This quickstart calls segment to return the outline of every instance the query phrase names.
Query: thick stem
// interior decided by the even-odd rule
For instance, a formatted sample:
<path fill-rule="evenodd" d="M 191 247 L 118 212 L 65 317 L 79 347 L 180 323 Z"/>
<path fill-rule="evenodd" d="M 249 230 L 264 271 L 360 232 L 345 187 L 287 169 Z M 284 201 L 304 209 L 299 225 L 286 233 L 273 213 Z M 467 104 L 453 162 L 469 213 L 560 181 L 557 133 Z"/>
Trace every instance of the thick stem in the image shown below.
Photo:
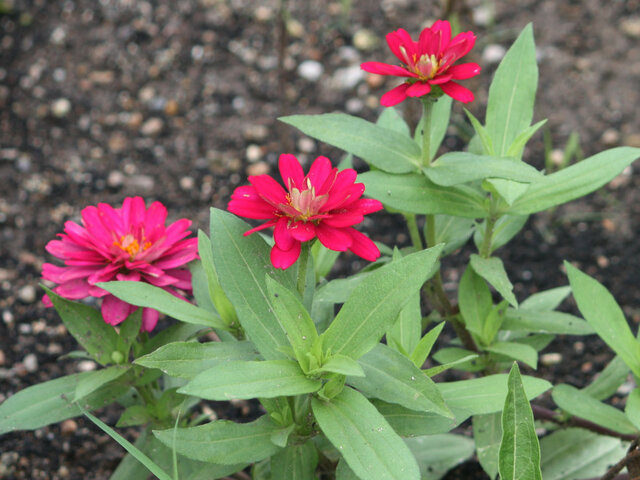
<path fill-rule="evenodd" d="M 485 221 L 485 229 L 483 242 L 480 249 L 479 253 L 481 257 L 485 258 L 489 258 L 491 254 L 491 247 L 492 247 L 494 231 L 497 220 L 496 216 L 489 216 Z"/>
<path fill-rule="evenodd" d="M 431 160 L 431 119 L 433 107 L 433 100 L 427 96 L 422 98 L 423 109 L 421 122 L 422 136 L 422 165 L 426 167 L 430 166 Z"/>
<path fill-rule="evenodd" d="M 303 299 L 306 285 L 306 278 L 310 246 L 310 242 L 303 242 L 301 246 L 301 251 L 300 256 L 298 260 L 298 270 L 297 289 Z"/>
<path fill-rule="evenodd" d="M 409 233 L 412 243 L 414 247 L 415 251 L 419 251 L 423 249 L 423 245 L 419 230 L 417 224 L 416 215 L 411 213 L 405 213 L 404 215 L 406 220 Z"/>

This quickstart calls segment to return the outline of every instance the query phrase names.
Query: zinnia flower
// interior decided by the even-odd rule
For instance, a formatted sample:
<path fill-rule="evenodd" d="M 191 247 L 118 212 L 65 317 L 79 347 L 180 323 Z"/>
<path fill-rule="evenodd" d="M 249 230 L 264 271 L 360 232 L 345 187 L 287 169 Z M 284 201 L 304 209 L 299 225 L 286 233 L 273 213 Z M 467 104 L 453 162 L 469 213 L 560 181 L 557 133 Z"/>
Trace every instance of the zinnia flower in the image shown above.
<path fill-rule="evenodd" d="M 237 187 L 228 206 L 229 211 L 237 215 L 252 219 L 269 220 L 263 224 L 246 232 L 245 236 L 260 230 L 273 226 L 275 244 L 271 251 L 271 261 L 274 267 L 284 269 L 293 265 L 300 255 L 301 243 L 317 238 L 326 247 L 335 251 L 350 251 L 367 260 L 373 261 L 380 256 L 379 250 L 370 239 L 351 227 L 364 220 L 364 215 L 383 209 L 382 204 L 378 200 L 360 198 L 365 190 L 364 184 L 354 183 L 357 175 L 354 169 L 339 170 L 332 167 L 328 158 L 321 156 L 315 160 L 306 176 L 296 157 L 290 154 L 282 154 L 279 159 L 279 168 L 286 190 L 269 175 L 249 176 L 250 185 Z"/>
<path fill-rule="evenodd" d="M 450 22 L 438 20 L 430 27 L 425 28 L 421 33 L 418 42 L 414 42 L 403 28 L 385 35 L 390 49 L 401 62 L 402 66 L 393 65 L 377 62 L 366 62 L 360 65 L 362 69 L 373 74 L 408 77 L 406 82 L 394 88 L 382 96 L 381 101 L 382 106 L 394 106 L 409 97 L 421 97 L 430 93 L 433 85 L 440 87 L 445 94 L 464 103 L 473 102 L 474 96 L 470 90 L 453 81 L 471 78 L 480 72 L 480 65 L 473 63 L 453 64 L 471 50 L 475 43 L 475 35 L 471 32 L 462 32 L 452 39 Z"/>
<path fill-rule="evenodd" d="M 43 279 L 60 284 L 52 290 L 64 298 L 76 300 L 90 296 L 102 298 L 101 312 L 106 323 L 116 326 L 137 308 L 117 298 L 94 284 L 115 280 L 141 281 L 160 287 L 182 298 L 177 290 L 191 291 L 191 276 L 188 270 L 179 268 L 197 257 L 197 238 L 185 239 L 190 233 L 191 220 L 181 219 L 165 227 L 167 209 L 159 202 L 154 202 L 147 210 L 141 197 L 130 197 L 125 199 L 121 208 L 114 208 L 104 203 L 84 208 L 81 213 L 82 225 L 67 220 L 63 233 L 58 235 L 60 239 L 51 241 L 45 246 L 48 252 L 64 261 L 65 266 L 59 266 L 48 263 L 43 264 Z M 144 307 L 141 331 L 152 331 L 158 321 L 158 311 Z M 46 294 L 42 301 L 48 306 L 53 305 Z"/>

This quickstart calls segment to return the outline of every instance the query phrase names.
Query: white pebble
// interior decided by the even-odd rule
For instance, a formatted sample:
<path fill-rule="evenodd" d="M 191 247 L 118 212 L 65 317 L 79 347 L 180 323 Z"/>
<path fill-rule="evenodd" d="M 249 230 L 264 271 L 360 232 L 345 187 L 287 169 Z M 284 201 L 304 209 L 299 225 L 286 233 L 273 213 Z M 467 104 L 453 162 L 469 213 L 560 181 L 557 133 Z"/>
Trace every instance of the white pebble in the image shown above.
<path fill-rule="evenodd" d="M 31 353 L 31 354 L 26 355 L 24 359 L 23 358 L 23 363 L 26 370 L 31 373 L 37 371 L 38 367 L 38 362 L 37 358 L 35 354 Z"/>
<path fill-rule="evenodd" d="M 34 286 L 30 285 L 26 285 L 18 291 L 18 295 L 19 299 L 26 303 L 33 303 L 36 299 L 36 290 Z"/>
<path fill-rule="evenodd" d="M 297 71 L 298 75 L 308 81 L 312 82 L 316 82 L 321 77 L 324 72 L 324 68 L 322 64 L 316 61 L 312 60 L 305 60 L 298 65 Z"/>
<path fill-rule="evenodd" d="M 71 109 L 71 103 L 68 99 L 64 98 L 60 98 L 55 100 L 54 100 L 51 106 L 51 111 L 53 115 L 59 118 L 63 118 L 63 117 L 67 116 Z"/>
<path fill-rule="evenodd" d="M 492 64 L 500 62 L 506 53 L 506 49 L 502 45 L 496 44 L 487 45 L 483 51 L 482 56 L 483 61 L 486 63 Z"/>

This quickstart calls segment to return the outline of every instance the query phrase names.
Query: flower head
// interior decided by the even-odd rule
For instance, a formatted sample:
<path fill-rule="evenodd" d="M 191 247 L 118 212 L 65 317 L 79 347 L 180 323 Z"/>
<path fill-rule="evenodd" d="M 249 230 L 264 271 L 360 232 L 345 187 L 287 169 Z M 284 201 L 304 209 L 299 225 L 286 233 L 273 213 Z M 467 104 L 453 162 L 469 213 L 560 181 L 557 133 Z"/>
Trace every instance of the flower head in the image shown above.
<path fill-rule="evenodd" d="M 228 207 L 229 211 L 243 217 L 269 221 L 246 232 L 245 236 L 273 225 L 275 244 L 271 251 L 271 261 L 274 267 L 284 269 L 294 264 L 300 255 L 301 243 L 317 238 L 326 247 L 335 251 L 350 251 L 371 262 L 380 256 L 379 250 L 371 240 L 352 226 L 364 220 L 364 215 L 383 209 L 382 204 L 378 200 L 360 198 L 366 188 L 360 183 L 354 183 L 357 175 L 354 169 L 339 170 L 332 167 L 328 158 L 321 156 L 315 159 L 306 177 L 295 155 L 284 154 L 279 157 L 279 168 L 286 190 L 269 175 L 249 176 L 250 185 L 236 188 Z"/>
<path fill-rule="evenodd" d="M 59 284 L 52 290 L 66 299 L 81 299 L 89 296 L 102 297 L 101 312 L 106 323 L 116 326 L 137 308 L 117 298 L 94 284 L 114 280 L 142 281 L 162 288 L 177 296 L 181 296 L 176 290 L 191 291 L 191 276 L 188 270 L 180 268 L 197 257 L 197 238 L 185 239 L 189 234 L 190 220 L 180 219 L 165 228 L 167 209 L 159 202 L 155 202 L 147 209 L 142 197 L 130 197 L 125 199 L 121 208 L 114 208 L 104 203 L 84 208 L 81 213 L 82 225 L 67 220 L 63 233 L 58 235 L 60 239 L 49 241 L 45 248 L 48 252 L 64 261 L 65 267 L 47 263 L 43 264 L 43 279 Z M 152 331 L 158 321 L 158 311 L 144 307 L 141 331 Z M 51 301 L 46 294 L 43 300 L 47 306 L 52 306 Z"/>
<path fill-rule="evenodd" d="M 474 96 L 470 90 L 453 81 L 471 78 L 480 72 L 480 65 L 473 63 L 453 64 L 471 50 L 475 43 L 475 35 L 471 32 L 463 32 L 451 39 L 451 27 L 448 21 L 437 20 L 431 27 L 426 28 L 421 32 L 418 42 L 413 41 L 408 33 L 403 28 L 387 34 L 386 39 L 390 49 L 400 61 L 402 66 L 388 64 L 377 62 L 366 62 L 360 65 L 362 69 L 373 74 L 407 77 L 406 82 L 385 93 L 381 99 L 382 106 L 394 106 L 409 97 L 421 97 L 430 93 L 433 85 L 440 87 L 445 94 L 464 103 L 473 102 Z"/>

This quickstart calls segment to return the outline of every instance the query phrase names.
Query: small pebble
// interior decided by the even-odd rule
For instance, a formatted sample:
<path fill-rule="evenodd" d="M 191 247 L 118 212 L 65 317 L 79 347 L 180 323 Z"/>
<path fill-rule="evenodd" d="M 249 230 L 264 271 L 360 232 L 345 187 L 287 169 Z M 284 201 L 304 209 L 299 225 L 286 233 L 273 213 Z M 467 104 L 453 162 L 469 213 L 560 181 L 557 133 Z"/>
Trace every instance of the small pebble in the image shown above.
<path fill-rule="evenodd" d="M 153 117 L 144 122 L 140 130 L 141 133 L 146 136 L 156 136 L 161 132 L 164 127 L 164 123 L 161 118 Z"/>
<path fill-rule="evenodd" d="M 257 125 L 249 125 L 244 129 L 243 134 L 246 140 L 256 141 L 260 142 L 265 140 L 268 136 L 269 132 L 268 128 L 264 125 L 255 124 Z"/>
<path fill-rule="evenodd" d="M 107 185 L 112 188 L 117 188 L 121 186 L 124 182 L 125 177 L 124 176 L 120 171 L 114 170 L 108 174 L 107 181 Z"/>
<path fill-rule="evenodd" d="M 61 478 L 65 478 L 69 477 L 70 473 L 69 469 L 64 465 L 63 465 L 61 466 L 60 466 L 57 473 Z"/>
<path fill-rule="evenodd" d="M 77 367 L 80 372 L 84 372 L 91 371 L 95 370 L 97 366 L 95 362 L 90 360 L 83 360 L 83 361 L 78 362 Z"/>
<path fill-rule="evenodd" d="M 258 161 L 262 158 L 263 154 L 262 148 L 258 145 L 252 144 L 247 147 L 246 152 L 246 157 L 249 162 L 253 163 Z"/>
<path fill-rule="evenodd" d="M 24 285 L 18 292 L 18 298 L 25 303 L 32 303 L 36 300 L 37 296 L 36 290 L 33 285 Z"/>
<path fill-rule="evenodd" d="M 258 175 L 268 174 L 270 170 L 269 165 L 263 161 L 258 161 L 260 162 L 253 163 L 247 166 L 246 171 L 247 175 L 257 176 Z"/>
<path fill-rule="evenodd" d="M 31 354 L 26 355 L 23 361 L 24 366 L 27 371 L 28 372 L 32 373 L 38 370 L 38 362 L 37 358 L 35 354 L 31 353 Z"/>
<path fill-rule="evenodd" d="M 613 128 L 609 128 L 602 133 L 601 139 L 602 143 L 609 147 L 614 146 L 618 144 L 620 140 L 620 134 L 617 130 Z"/>
<path fill-rule="evenodd" d="M 125 183 L 128 188 L 135 190 L 139 190 L 150 191 L 154 189 L 155 183 L 154 178 L 146 175 L 134 175 L 125 179 Z"/>
<path fill-rule="evenodd" d="M 496 44 L 490 44 L 485 47 L 482 53 L 482 58 L 484 62 L 490 64 L 494 64 L 500 62 L 506 53 L 506 49 L 502 45 Z"/>
<path fill-rule="evenodd" d="M 6 357 L 4 351 L 0 350 L 0 366 L 4 365 L 6 361 Z"/>
<path fill-rule="evenodd" d="M 632 147 L 640 148 L 640 133 L 633 133 L 635 134 L 630 134 L 624 137 L 624 145 Z"/>
<path fill-rule="evenodd" d="M 50 41 L 55 45 L 63 45 L 67 34 L 64 28 L 57 26 L 52 32 L 50 36 Z"/>
<path fill-rule="evenodd" d="M 168 100 L 165 105 L 164 108 L 164 112 L 169 116 L 174 116 L 178 114 L 179 112 L 179 105 L 177 101 L 175 100 Z"/>
<path fill-rule="evenodd" d="M 337 88 L 344 90 L 349 90 L 355 87 L 358 83 L 364 79 L 364 72 L 359 65 L 353 65 L 348 67 L 337 69 L 332 78 L 332 84 Z"/>
<path fill-rule="evenodd" d="M 51 111 L 54 116 L 58 118 L 62 118 L 66 117 L 69 113 L 71 109 L 71 103 L 68 99 L 64 98 L 60 98 L 53 101 L 51 105 Z"/>
<path fill-rule="evenodd" d="M 354 34 L 353 39 L 353 45 L 358 49 L 362 51 L 369 51 L 374 49 L 379 45 L 379 40 L 377 36 L 371 30 L 365 29 L 360 29 Z"/>
<path fill-rule="evenodd" d="M 72 419 L 68 419 L 64 421 L 63 421 L 61 425 L 61 431 L 62 435 L 67 436 L 73 435 L 77 430 L 78 428 L 77 422 Z"/>
<path fill-rule="evenodd" d="M 189 191 L 193 189 L 195 184 L 195 182 L 193 178 L 189 176 L 185 176 L 180 179 L 179 184 L 181 189 L 185 191 Z"/>
<path fill-rule="evenodd" d="M 316 82 L 321 77 L 324 72 L 324 68 L 322 64 L 316 61 L 312 60 L 306 60 L 298 65 L 297 71 L 298 75 L 308 81 L 312 82 Z"/>
<path fill-rule="evenodd" d="M 562 362 L 563 357 L 561 353 L 545 353 L 540 356 L 540 363 L 543 365 L 547 366 L 551 366 L 556 365 Z"/>
<path fill-rule="evenodd" d="M 631 37 L 636 38 L 640 38 L 640 17 L 627 17 L 621 22 L 620 27 L 621 31 L 625 34 Z"/>
<path fill-rule="evenodd" d="M 305 153 L 310 153 L 314 151 L 315 149 L 315 141 L 307 137 L 303 137 L 298 140 L 297 145 L 299 151 Z"/>

